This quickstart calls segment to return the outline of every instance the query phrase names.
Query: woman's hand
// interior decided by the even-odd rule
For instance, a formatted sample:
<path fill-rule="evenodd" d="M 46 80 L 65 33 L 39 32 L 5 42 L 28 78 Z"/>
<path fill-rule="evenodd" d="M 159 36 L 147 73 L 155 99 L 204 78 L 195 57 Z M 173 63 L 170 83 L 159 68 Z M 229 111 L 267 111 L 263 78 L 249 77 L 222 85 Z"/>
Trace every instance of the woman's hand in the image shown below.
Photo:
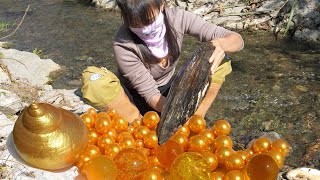
<path fill-rule="evenodd" d="M 209 62 L 213 64 L 212 65 L 210 71 L 211 69 L 211 74 L 213 74 L 224 58 L 225 56 L 225 52 L 224 50 L 220 44 L 219 39 L 215 39 L 211 41 L 212 45 L 216 48 L 215 49 L 212 54 L 210 58 L 209 57 Z"/>
<path fill-rule="evenodd" d="M 240 34 L 233 32 L 222 38 L 216 38 L 212 40 L 211 41 L 212 45 L 215 46 L 215 49 L 212 55 L 209 59 L 210 64 L 212 61 L 213 63 L 212 62 L 211 72 L 212 74 L 216 71 L 217 67 L 218 67 L 225 56 L 225 52 L 236 52 L 240 50 L 244 47 L 244 43 L 242 38 Z"/>

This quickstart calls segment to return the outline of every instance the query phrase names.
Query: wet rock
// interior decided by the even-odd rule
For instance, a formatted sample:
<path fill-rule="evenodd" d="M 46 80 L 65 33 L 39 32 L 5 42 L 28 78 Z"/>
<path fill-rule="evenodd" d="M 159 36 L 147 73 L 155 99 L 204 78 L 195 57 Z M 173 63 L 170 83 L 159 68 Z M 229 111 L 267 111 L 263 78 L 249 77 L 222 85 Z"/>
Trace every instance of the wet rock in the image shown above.
<path fill-rule="evenodd" d="M 5 71 L 1 68 L 1 65 L 0 67 L 0 84 L 11 84 L 11 81 L 9 77 Z"/>

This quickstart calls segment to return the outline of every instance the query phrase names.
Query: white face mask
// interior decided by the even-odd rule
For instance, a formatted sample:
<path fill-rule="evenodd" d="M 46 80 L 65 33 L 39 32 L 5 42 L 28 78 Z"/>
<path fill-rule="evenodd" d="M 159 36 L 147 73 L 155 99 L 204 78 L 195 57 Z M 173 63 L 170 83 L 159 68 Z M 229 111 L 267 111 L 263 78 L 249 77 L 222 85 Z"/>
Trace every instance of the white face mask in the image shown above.
<path fill-rule="evenodd" d="M 136 34 L 140 39 L 144 41 L 154 56 L 161 58 L 165 57 L 168 53 L 168 45 L 167 41 L 165 37 L 166 31 L 166 27 L 164 21 L 164 16 L 162 12 L 160 11 L 158 16 L 156 20 L 154 22 L 147 26 L 140 28 L 131 28 L 130 26 L 130 30 Z"/>

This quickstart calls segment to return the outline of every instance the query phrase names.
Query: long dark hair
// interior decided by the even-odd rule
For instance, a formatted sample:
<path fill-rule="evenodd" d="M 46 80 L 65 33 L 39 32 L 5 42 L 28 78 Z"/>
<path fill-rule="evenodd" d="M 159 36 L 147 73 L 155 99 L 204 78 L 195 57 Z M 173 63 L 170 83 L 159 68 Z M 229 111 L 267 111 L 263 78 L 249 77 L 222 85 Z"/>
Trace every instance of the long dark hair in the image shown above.
<path fill-rule="evenodd" d="M 116 2 L 121 11 L 121 15 L 125 25 L 129 27 L 139 27 L 146 26 L 150 24 L 154 21 L 156 17 L 155 13 L 160 12 L 162 4 L 164 0 L 116 0 Z M 168 43 L 168 47 L 169 51 L 167 57 L 172 63 L 177 60 L 180 54 L 179 47 L 176 38 L 176 33 L 174 29 L 170 25 L 168 21 L 164 11 L 164 16 L 165 16 L 164 20 L 166 27 L 166 36 Z M 142 59 L 148 63 L 159 63 L 160 59 L 153 55 L 146 45 L 135 33 L 131 32 L 132 37 L 134 42 L 138 47 L 142 53 L 144 59 Z"/>

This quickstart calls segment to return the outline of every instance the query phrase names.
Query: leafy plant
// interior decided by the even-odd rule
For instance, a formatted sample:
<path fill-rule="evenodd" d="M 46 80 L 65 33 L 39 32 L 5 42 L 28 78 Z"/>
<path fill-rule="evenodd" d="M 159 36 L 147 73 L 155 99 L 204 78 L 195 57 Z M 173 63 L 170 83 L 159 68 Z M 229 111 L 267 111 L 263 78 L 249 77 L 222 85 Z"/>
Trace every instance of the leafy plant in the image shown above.
<path fill-rule="evenodd" d="M 42 57 L 42 50 L 37 48 L 35 48 L 32 52 L 40 57 Z"/>
<path fill-rule="evenodd" d="M 2 32 L 7 31 L 9 27 L 14 25 L 16 23 L 8 22 L 0 22 L 0 32 Z"/>

